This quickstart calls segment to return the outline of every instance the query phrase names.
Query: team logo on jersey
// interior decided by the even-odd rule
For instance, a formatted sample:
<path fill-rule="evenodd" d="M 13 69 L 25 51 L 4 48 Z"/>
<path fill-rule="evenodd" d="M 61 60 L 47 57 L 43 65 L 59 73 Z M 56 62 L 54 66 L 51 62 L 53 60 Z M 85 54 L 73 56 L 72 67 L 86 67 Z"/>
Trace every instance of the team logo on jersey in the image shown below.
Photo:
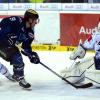
<path fill-rule="evenodd" d="M 30 38 L 34 38 L 34 34 L 30 32 L 28 34 Z"/>
<path fill-rule="evenodd" d="M 16 38 L 18 37 L 16 36 L 11 36 L 11 39 Z"/>

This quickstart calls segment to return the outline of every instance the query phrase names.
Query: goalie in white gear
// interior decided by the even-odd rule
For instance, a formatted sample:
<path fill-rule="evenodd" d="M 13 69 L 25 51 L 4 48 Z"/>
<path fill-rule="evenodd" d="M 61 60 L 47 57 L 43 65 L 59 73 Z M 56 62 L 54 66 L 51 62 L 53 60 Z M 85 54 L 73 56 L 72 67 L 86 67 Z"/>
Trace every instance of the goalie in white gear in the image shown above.
<path fill-rule="evenodd" d="M 81 59 L 79 58 L 84 58 L 85 55 L 87 50 L 95 50 L 95 56 L 91 58 L 87 59 L 83 59 L 79 62 L 77 62 L 74 64 L 73 64 L 72 68 L 68 69 L 69 68 L 65 68 L 65 69 L 61 71 L 61 75 L 65 78 L 73 83 L 79 83 L 85 81 L 83 80 L 87 81 L 92 82 L 96 85 L 94 86 L 99 86 L 100 88 L 100 23 L 99 21 L 98 26 L 94 34 L 91 35 L 84 43 L 79 45 L 76 50 L 74 50 L 70 56 L 70 59 L 73 60 L 74 60 L 78 58 Z"/>

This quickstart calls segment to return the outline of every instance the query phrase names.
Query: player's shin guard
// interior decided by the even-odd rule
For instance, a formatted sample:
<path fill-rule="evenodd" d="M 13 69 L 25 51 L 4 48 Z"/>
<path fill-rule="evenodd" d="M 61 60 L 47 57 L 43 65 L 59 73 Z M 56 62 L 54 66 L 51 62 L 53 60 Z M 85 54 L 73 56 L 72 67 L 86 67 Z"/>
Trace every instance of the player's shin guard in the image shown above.
<path fill-rule="evenodd" d="M 25 82 L 24 75 L 24 65 L 22 57 L 20 53 L 19 53 L 15 55 L 14 54 L 12 61 L 11 59 L 11 63 L 13 66 L 13 73 L 14 71 L 13 78 L 17 81 L 18 81 L 20 86 L 24 88 L 28 88 L 32 86 L 26 81 Z"/>
<path fill-rule="evenodd" d="M 14 72 L 13 79 L 14 79 L 19 82 L 19 85 L 24 88 L 30 88 L 32 86 L 25 80 L 24 75 L 23 67 L 18 68 L 20 67 L 16 66 L 14 66 L 14 70 L 13 68 Z"/>

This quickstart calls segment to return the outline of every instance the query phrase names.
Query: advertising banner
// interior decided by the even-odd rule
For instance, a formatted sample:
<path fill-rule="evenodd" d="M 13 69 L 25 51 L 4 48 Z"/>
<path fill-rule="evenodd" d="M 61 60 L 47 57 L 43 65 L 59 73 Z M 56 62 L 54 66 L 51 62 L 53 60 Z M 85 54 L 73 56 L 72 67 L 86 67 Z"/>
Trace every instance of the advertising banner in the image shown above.
<path fill-rule="evenodd" d="M 95 29 L 100 21 L 100 14 L 74 14 L 64 13 L 60 13 L 60 35 L 61 33 L 60 37 L 61 45 L 64 46 L 76 46 L 80 43 L 78 42 L 84 42 L 89 36 L 91 34 L 95 31 Z"/>

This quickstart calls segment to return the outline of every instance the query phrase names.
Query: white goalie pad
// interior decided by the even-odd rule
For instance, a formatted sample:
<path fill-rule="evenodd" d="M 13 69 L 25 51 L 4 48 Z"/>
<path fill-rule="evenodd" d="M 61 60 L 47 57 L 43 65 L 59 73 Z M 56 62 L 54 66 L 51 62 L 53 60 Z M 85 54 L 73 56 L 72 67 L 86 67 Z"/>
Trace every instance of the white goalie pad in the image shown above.
<path fill-rule="evenodd" d="M 70 56 L 71 61 L 72 60 L 75 60 L 76 58 L 80 58 L 80 59 L 84 57 L 86 53 L 86 51 L 80 44 L 77 48 L 77 49 L 74 50 Z"/>
<path fill-rule="evenodd" d="M 91 69 L 94 69 L 94 58 L 93 57 L 91 58 L 84 59 L 80 61 L 75 63 L 71 68 L 67 68 L 67 67 L 61 71 L 61 73 L 62 77 L 66 78 L 68 80 L 73 83 L 79 83 L 84 81 L 85 77 L 85 73 L 87 68 Z M 89 68 L 89 67 L 90 67 L 91 68 Z"/>
<path fill-rule="evenodd" d="M 88 82 L 92 82 L 95 87 L 100 87 L 100 70 L 97 70 L 87 69 L 85 75 L 85 82 L 87 83 Z"/>

